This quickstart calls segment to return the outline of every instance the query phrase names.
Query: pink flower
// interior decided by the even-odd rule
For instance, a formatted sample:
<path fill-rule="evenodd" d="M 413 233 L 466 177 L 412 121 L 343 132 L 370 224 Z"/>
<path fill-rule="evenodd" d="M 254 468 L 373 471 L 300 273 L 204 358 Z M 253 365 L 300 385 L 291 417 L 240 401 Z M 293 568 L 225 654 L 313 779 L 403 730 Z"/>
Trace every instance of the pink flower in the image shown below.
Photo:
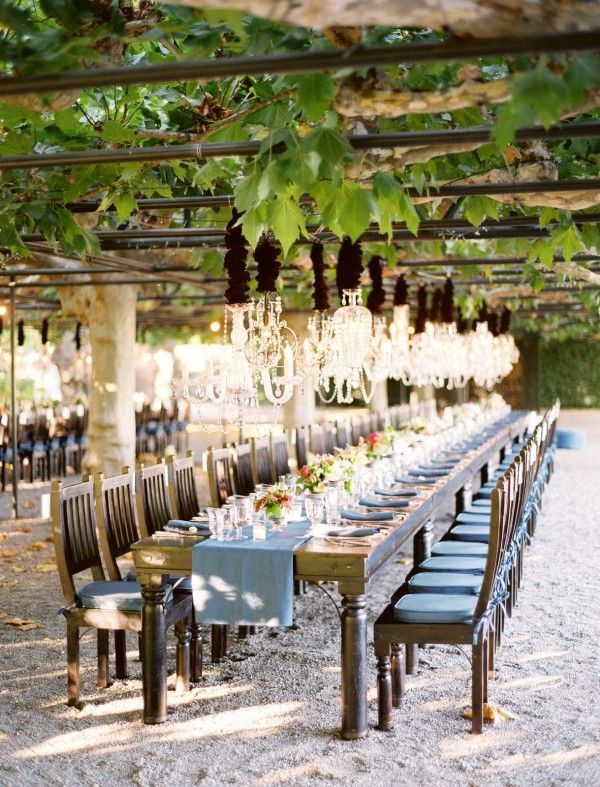
<path fill-rule="evenodd" d="M 373 432 L 369 434 L 368 434 L 366 439 L 369 444 L 374 445 L 379 442 L 381 438 L 381 434 L 378 432 Z"/>
<path fill-rule="evenodd" d="M 306 466 L 301 467 L 299 471 L 300 475 L 305 478 L 309 476 L 310 472 L 309 468 L 305 465 Z"/>

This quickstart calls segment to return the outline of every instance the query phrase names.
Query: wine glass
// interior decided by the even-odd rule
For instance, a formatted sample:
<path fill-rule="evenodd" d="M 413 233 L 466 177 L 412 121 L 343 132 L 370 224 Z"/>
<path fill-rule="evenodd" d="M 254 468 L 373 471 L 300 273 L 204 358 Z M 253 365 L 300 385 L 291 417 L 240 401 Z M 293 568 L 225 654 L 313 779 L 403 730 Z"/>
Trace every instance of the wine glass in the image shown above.
<path fill-rule="evenodd" d="M 329 481 L 324 483 L 324 502 L 327 513 L 327 519 L 329 524 L 334 525 L 338 525 L 340 522 L 341 482 L 337 481 Z"/>
<path fill-rule="evenodd" d="M 312 493 L 306 495 L 304 499 L 306 514 L 311 523 L 311 532 L 315 532 L 317 527 L 322 521 L 324 512 L 325 502 L 323 494 Z"/>

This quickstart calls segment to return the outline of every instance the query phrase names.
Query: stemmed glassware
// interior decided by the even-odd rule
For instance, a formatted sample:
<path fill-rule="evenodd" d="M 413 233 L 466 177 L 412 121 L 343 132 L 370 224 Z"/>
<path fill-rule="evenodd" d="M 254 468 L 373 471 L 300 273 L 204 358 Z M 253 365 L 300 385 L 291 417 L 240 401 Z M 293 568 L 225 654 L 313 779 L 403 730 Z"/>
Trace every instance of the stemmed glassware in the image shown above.
<path fill-rule="evenodd" d="M 328 523 L 331 525 L 339 525 L 341 518 L 340 510 L 341 500 L 341 481 L 329 481 L 324 483 L 324 503 L 326 510 Z"/>
<path fill-rule="evenodd" d="M 306 515 L 311 524 L 311 531 L 314 535 L 318 526 L 322 523 L 325 507 L 325 500 L 323 494 L 311 493 L 304 496 Z"/>

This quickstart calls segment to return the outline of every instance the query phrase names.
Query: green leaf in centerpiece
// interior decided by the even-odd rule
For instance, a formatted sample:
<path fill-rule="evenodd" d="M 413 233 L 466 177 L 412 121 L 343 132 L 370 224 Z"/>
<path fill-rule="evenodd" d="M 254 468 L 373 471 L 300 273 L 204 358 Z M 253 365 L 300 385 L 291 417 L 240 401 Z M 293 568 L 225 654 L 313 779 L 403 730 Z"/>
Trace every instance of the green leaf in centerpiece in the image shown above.
<path fill-rule="evenodd" d="M 321 119 L 330 106 L 334 93 L 334 82 L 332 76 L 327 73 L 315 73 L 300 77 L 297 95 L 297 101 L 305 117 L 311 121 L 317 121 Z"/>

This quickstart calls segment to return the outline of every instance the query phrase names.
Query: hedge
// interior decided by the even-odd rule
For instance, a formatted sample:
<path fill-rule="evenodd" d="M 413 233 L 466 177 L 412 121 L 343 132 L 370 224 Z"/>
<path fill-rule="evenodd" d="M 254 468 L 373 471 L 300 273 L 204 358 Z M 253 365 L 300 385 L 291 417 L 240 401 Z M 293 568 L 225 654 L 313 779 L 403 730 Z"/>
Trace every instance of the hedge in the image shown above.
<path fill-rule="evenodd" d="M 600 342 L 593 340 L 567 339 L 562 341 L 546 339 L 541 342 L 540 350 L 541 356 L 541 386 L 540 397 L 542 406 L 549 406 L 555 398 L 559 397 L 563 408 L 600 408 Z"/>

